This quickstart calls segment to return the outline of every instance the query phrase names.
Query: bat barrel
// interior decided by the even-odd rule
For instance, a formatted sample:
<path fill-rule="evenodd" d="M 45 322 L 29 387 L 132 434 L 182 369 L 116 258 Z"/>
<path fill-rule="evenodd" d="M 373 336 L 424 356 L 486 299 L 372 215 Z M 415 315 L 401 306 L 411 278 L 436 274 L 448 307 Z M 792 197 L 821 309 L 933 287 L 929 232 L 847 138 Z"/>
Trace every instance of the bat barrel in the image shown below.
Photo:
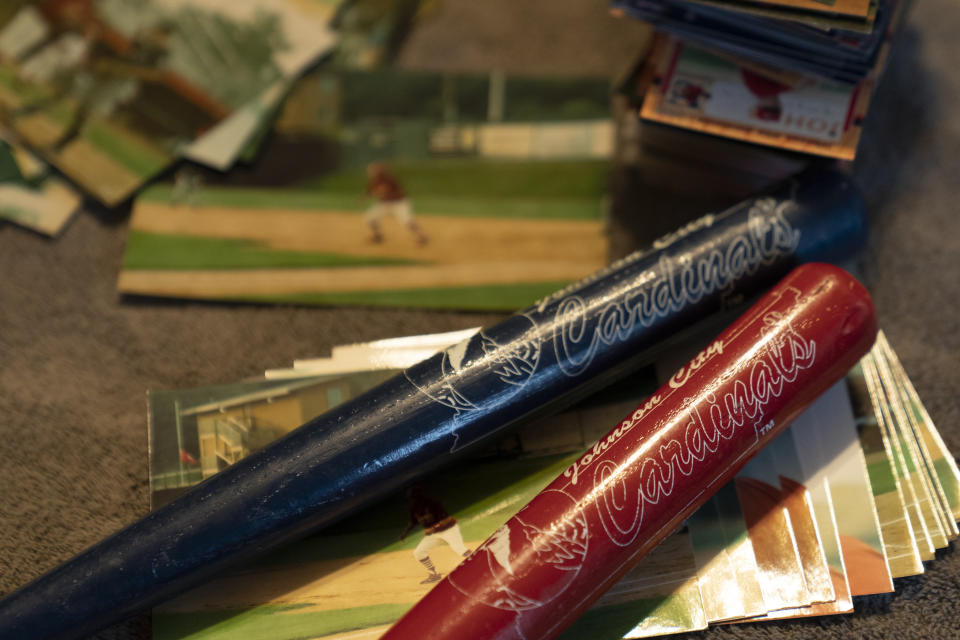
<path fill-rule="evenodd" d="M 838 381 L 870 349 L 877 332 L 874 307 L 865 289 L 843 270 L 829 265 L 809 264 L 798 267 L 576 461 L 486 541 L 387 632 L 382 640 L 402 640 L 426 637 L 436 640 L 554 638 L 732 477 L 756 453 L 822 393 Z"/>
<path fill-rule="evenodd" d="M 865 240 L 866 222 L 862 197 L 842 174 L 815 171 L 788 181 L 768 194 L 748 199 L 721 213 L 709 215 L 675 233 L 446 350 L 310 422 L 193 488 L 185 495 L 108 538 L 0 601 L 0 640 L 78 638 L 156 604 L 231 566 L 304 536 L 395 491 L 418 476 L 453 461 L 462 451 L 530 418 L 566 405 L 650 360 L 652 350 L 670 336 L 765 290 L 800 262 L 839 261 L 852 257 Z"/>

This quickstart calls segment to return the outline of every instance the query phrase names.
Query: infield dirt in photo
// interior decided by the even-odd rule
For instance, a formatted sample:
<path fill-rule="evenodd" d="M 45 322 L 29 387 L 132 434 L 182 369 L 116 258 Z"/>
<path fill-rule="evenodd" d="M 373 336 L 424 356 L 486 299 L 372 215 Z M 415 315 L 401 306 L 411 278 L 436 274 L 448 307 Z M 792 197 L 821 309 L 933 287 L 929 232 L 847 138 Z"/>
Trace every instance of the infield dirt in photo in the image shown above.
<path fill-rule="evenodd" d="M 368 291 L 573 280 L 594 272 L 606 263 L 606 246 L 602 221 L 484 218 L 421 215 L 418 222 L 430 240 L 422 247 L 411 232 L 393 219 L 383 220 L 384 242 L 373 243 L 362 212 L 349 212 L 255 209 L 243 210 L 215 207 L 195 207 L 146 202 L 139 204 L 131 227 L 136 231 L 160 234 L 255 241 L 267 249 L 330 253 L 364 258 L 409 260 L 416 264 L 360 267 L 195 270 L 129 269 L 122 271 L 118 285 L 121 292 L 192 297 L 230 297 L 322 291 L 327 292 Z"/>

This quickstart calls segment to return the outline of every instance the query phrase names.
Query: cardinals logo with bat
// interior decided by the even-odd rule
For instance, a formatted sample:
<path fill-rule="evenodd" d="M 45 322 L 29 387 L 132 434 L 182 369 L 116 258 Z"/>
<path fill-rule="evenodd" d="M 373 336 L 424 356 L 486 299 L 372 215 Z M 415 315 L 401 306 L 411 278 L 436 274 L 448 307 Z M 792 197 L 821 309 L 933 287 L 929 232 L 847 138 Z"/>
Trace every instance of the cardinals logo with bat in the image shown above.
<path fill-rule="evenodd" d="M 495 337 L 482 330 L 470 337 L 444 350 L 423 363 L 404 371 L 405 378 L 421 392 L 436 402 L 452 409 L 459 415 L 480 410 L 491 403 L 500 403 L 516 393 L 528 383 L 539 363 L 541 351 L 541 340 L 536 323 L 525 315 L 517 315 L 499 327 Z"/>
<path fill-rule="evenodd" d="M 588 525 L 582 511 L 569 518 L 570 513 L 575 512 L 576 501 L 567 493 L 559 490 L 547 490 L 538 497 L 538 508 L 523 510 L 494 533 L 461 567 L 465 572 L 458 571 L 450 576 L 451 583 L 458 591 L 491 607 L 518 613 L 516 624 L 520 637 L 525 637 L 523 630 L 523 611 L 540 607 L 559 596 L 577 576 L 584 562 L 588 547 Z M 495 584 L 497 588 L 477 590 L 470 585 Z M 537 556 L 532 563 L 528 557 L 531 551 Z"/>

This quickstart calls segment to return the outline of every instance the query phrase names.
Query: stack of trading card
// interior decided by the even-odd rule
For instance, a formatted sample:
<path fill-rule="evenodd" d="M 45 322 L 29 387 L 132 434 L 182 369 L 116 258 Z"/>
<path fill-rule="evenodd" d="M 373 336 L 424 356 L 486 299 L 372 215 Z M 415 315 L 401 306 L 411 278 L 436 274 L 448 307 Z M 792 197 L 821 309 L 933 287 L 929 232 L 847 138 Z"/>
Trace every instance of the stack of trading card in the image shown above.
<path fill-rule="evenodd" d="M 112 207 L 130 198 L 142 185 L 183 157 L 220 169 L 231 167 L 300 73 L 330 50 L 336 39 L 327 25 L 338 3 L 268 0 L 14 0 L 0 4 L 0 122 L 15 137 L 99 202 Z"/>
<path fill-rule="evenodd" d="M 577 8 L 619 47 L 593 64 L 558 64 L 542 57 L 501 57 L 502 21 L 495 13 L 486 25 L 471 25 L 462 37 L 483 55 L 437 57 L 445 37 L 472 3 L 404 0 L 356 0 L 339 6 L 333 24 L 339 43 L 330 56 L 301 77 L 255 135 L 232 171 L 222 173 L 189 163 L 143 191 L 135 201 L 118 289 L 127 295 L 308 304 L 414 306 L 433 308 L 513 310 L 598 270 L 607 263 L 607 192 L 614 136 L 610 99 L 614 73 L 608 60 L 625 61 L 623 50 L 634 56 L 651 31 L 639 22 L 615 20 L 601 7 Z M 390 198 L 380 199 L 378 186 L 392 185 Z M 553 29 L 568 28 L 562 20 Z"/>
<path fill-rule="evenodd" d="M 892 592 L 895 578 L 923 573 L 923 562 L 956 537 L 960 505 L 960 473 L 883 334 L 869 355 L 750 463 L 672 536 L 618 583 L 563 637 L 636 638 L 701 629 L 713 624 L 851 613 L 855 596 Z M 442 545 L 419 530 L 404 536 L 410 517 L 408 499 L 399 494 L 325 531 L 183 595 L 153 610 L 155 640 L 241 638 L 376 638 L 473 549 L 647 395 L 699 346 L 695 338 L 684 348 L 560 414 L 534 422 L 478 452 L 454 469 L 438 472 L 422 481 L 422 489 L 457 519 L 459 537 Z M 316 415 L 367 390 L 404 367 L 472 336 L 476 328 L 443 334 L 407 337 L 334 347 L 330 357 L 297 361 L 291 369 L 268 371 L 265 379 L 194 389 L 149 393 L 151 499 L 154 508 Z"/>
<path fill-rule="evenodd" d="M 79 208 L 81 199 L 78 193 L 69 185 L 51 174 L 50 167 L 23 147 L 9 141 L 9 136 L 0 128 L 0 221 L 8 221 L 46 236 L 55 236 L 59 234 Z"/>
<path fill-rule="evenodd" d="M 854 158 L 867 108 L 908 3 L 904 0 L 614 0 L 614 11 L 651 22 L 660 34 L 632 91 L 642 103 L 641 115 L 647 121 L 801 153 L 850 160 Z"/>

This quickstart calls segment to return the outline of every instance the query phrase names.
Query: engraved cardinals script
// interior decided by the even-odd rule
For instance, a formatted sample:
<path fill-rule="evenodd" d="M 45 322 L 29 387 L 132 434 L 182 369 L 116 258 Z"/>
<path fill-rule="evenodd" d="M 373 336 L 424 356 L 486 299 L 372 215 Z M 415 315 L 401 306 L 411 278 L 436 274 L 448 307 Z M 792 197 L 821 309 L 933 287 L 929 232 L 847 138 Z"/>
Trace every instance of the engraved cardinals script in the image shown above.
<path fill-rule="evenodd" d="M 812 263 L 795 269 L 646 401 L 610 431 L 504 525 L 389 631 L 385 639 L 419 638 L 426 634 L 435 639 L 478 638 L 553 638 L 740 469 L 753 454 L 850 369 L 869 348 L 877 332 L 873 306 L 865 289 L 840 268 Z"/>

